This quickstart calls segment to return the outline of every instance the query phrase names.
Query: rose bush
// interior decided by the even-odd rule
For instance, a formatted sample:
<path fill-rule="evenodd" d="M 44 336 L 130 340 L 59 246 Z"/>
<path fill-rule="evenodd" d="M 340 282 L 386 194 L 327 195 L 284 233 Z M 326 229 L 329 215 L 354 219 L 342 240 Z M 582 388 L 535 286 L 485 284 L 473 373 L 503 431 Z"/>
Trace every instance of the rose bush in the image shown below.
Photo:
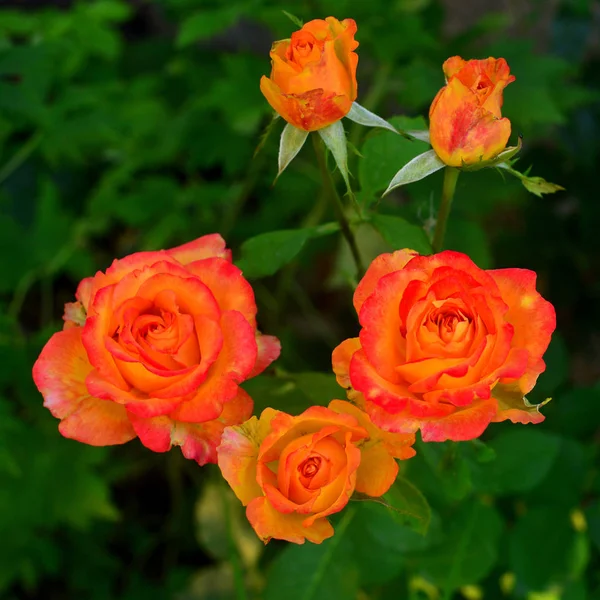
<path fill-rule="evenodd" d="M 347 114 L 357 96 L 356 72 L 358 57 L 354 51 L 359 43 L 353 39 L 358 27 L 353 19 L 339 21 L 332 16 L 324 20 L 318 19 L 306 23 L 300 30 L 293 33 L 290 39 L 275 42 L 271 48 L 272 70 L 270 77 L 262 76 L 259 88 L 273 109 L 289 123 L 305 131 L 315 131 L 339 120 Z"/>
<path fill-rule="evenodd" d="M 450 166 L 458 167 L 492 159 L 506 147 L 511 131 L 511 122 L 501 116 L 504 88 L 516 78 L 510 74 L 509 66 L 503 58 L 466 61 L 456 56 L 444 61 L 443 70 L 448 84 L 438 92 L 430 107 L 430 138 L 433 149 L 442 161 Z"/>
<path fill-rule="evenodd" d="M 326 517 L 341 510 L 355 490 L 376 497 L 385 493 L 393 483 L 399 468 L 393 457 L 404 459 L 414 456 L 414 436 L 383 432 L 373 425 L 365 413 L 348 402 L 333 399 L 328 408 L 312 406 L 297 417 L 269 408 L 264 410 L 259 419 L 253 417 L 243 425 L 226 428 L 218 451 L 218 463 L 224 477 L 245 506 L 248 519 L 260 538 L 266 542 L 274 538 L 302 544 L 306 539 L 317 544 L 335 533 Z"/>
<path fill-rule="evenodd" d="M 362 327 L 359 337 L 345 341 L 333 351 L 333 368 L 340 384 L 348 389 L 349 397 L 365 407 L 375 425 L 394 432 L 413 432 L 420 428 L 424 441 L 466 440 L 478 437 L 490 422 L 508 419 L 522 423 L 539 423 L 544 417 L 523 396 L 534 387 L 538 375 L 546 368 L 542 358 L 555 327 L 555 308 L 536 291 L 536 274 L 526 269 L 481 270 L 463 253 L 448 251 L 423 257 L 410 249 L 377 256 L 354 292 L 354 304 Z"/>
<path fill-rule="evenodd" d="M 279 355 L 280 347 L 277 338 L 261 335 L 256 328 L 256 306 L 251 286 L 231 262 L 231 254 L 220 236 L 214 233 L 168 251 L 141 252 L 113 262 L 110 268 L 82 281 L 76 292 L 77 302 L 65 305 L 65 330 L 54 334 L 44 348 L 33 369 L 34 380 L 52 414 L 61 420 L 59 428 L 62 435 L 93 445 L 121 444 L 137 437 L 151 450 L 163 452 L 178 444 L 184 455 L 202 464 L 216 461 L 215 449 L 225 426 L 245 421 L 252 413 L 253 401 L 237 384 L 259 373 Z"/>

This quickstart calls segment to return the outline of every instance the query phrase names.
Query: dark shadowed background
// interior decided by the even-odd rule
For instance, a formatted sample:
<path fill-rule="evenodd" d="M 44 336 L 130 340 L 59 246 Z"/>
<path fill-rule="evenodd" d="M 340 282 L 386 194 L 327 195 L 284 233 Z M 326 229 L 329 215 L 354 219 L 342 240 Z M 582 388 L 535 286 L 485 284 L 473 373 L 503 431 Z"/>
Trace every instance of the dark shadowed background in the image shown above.
<path fill-rule="evenodd" d="M 587 0 L 468 2 L 424 0 L 162 0 L 0 1 L 0 597 L 9 599 L 190 600 L 235 598 L 372 600 L 465 598 L 546 600 L 600 598 L 600 386 L 600 3 Z M 217 470 L 185 461 L 177 448 L 167 455 L 153 454 L 136 441 L 117 448 L 92 448 L 61 438 L 31 379 L 31 367 L 44 342 L 61 326 L 62 306 L 73 297 L 77 282 L 130 252 L 174 246 L 213 231 L 223 234 L 237 259 L 241 242 L 257 234 L 333 217 L 314 205 L 321 183 L 309 144 L 274 185 L 281 119 L 256 157 L 252 157 L 272 112 L 257 87 L 261 75 L 269 73 L 269 45 L 296 30 L 282 8 L 306 21 L 331 15 L 357 20 L 359 102 L 383 117 L 404 116 L 395 122 L 410 129 L 425 128 L 428 105 L 444 82 L 441 64 L 455 53 L 467 58 L 505 57 L 517 79 L 506 90 L 503 111 L 525 144 L 516 167 L 564 186 L 566 191 L 540 198 L 493 170 L 461 175 L 445 246 L 468 253 L 480 267 L 526 267 L 538 271 L 538 289 L 556 306 L 559 326 L 546 357 L 548 366 L 530 400 L 555 399 L 543 409 L 548 420 L 540 426 L 492 425 L 480 443 L 422 445 L 404 473 L 423 492 L 434 512 L 425 538 L 393 520 L 382 506 L 356 502 L 355 517 L 343 533 L 320 546 L 289 546 L 275 542 L 264 548 L 246 524 L 240 504 L 223 487 Z M 349 254 L 335 234 L 310 240 L 295 261 L 273 276 L 253 278 L 261 329 L 283 340 L 278 378 L 266 377 L 246 384 L 258 407 L 272 405 L 290 412 L 343 395 L 329 372 L 332 347 L 358 331 L 348 284 Z M 351 169 L 360 202 L 427 228 L 436 213 L 441 187 L 440 173 L 377 200 L 395 172 L 424 146 L 344 120 L 349 139 L 363 157 L 351 156 Z M 357 231 L 367 261 L 392 246 L 366 224 Z"/>

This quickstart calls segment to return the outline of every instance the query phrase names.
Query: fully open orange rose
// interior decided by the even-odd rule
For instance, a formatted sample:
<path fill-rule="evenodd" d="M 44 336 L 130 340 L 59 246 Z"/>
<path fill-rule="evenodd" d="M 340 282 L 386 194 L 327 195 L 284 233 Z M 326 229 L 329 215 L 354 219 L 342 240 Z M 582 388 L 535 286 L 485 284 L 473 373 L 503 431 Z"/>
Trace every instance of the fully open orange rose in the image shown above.
<path fill-rule="evenodd" d="M 333 123 L 347 114 L 357 96 L 356 72 L 358 57 L 354 51 L 359 43 L 353 39 L 358 27 L 353 19 L 339 21 L 331 16 L 323 20 L 314 20 L 307 23 L 289 39 L 275 42 L 271 50 L 272 70 L 270 78 L 263 76 L 260 83 L 260 88 L 270 105 L 290 124 L 307 131 L 315 131 Z"/>
<path fill-rule="evenodd" d="M 226 428 L 218 452 L 218 463 L 225 478 L 247 509 L 246 514 L 257 535 L 266 542 L 273 538 L 304 544 L 305 539 L 318 543 L 333 535 L 333 529 L 326 517 L 341 510 L 355 490 L 376 497 L 385 493 L 395 480 L 399 468 L 393 457 L 408 458 L 414 455 L 414 436 L 384 433 L 374 426 L 364 412 L 345 401 L 333 400 L 327 408 L 315 406 L 296 417 L 268 408 L 262 412 L 260 419 L 254 417 L 240 426 Z"/>
<path fill-rule="evenodd" d="M 413 432 L 420 428 L 424 441 L 466 440 L 478 437 L 491 421 L 509 420 L 524 423 L 539 423 L 544 417 L 523 398 L 534 386 L 538 376 L 546 367 L 542 358 L 555 327 L 555 309 L 536 292 L 536 273 L 523 269 L 480 270 L 465 254 L 447 251 L 431 256 L 421 256 L 411 250 L 402 250 L 375 258 L 356 290 L 353 301 L 362 327 L 359 338 L 345 340 L 333 351 L 333 367 L 340 384 L 348 389 L 350 398 L 365 407 L 375 425 L 393 432 Z"/>
<path fill-rule="evenodd" d="M 466 61 L 456 56 L 444 61 L 443 70 L 448 84 L 438 92 L 430 107 L 430 139 L 434 150 L 441 160 L 449 166 L 458 167 L 492 159 L 506 147 L 511 131 L 511 125 L 508 119 L 501 116 L 504 88 L 515 80 L 505 60 L 492 58 Z"/>
<path fill-rule="evenodd" d="M 77 290 L 77 302 L 65 305 L 65 329 L 55 334 L 45 346 L 33 369 L 34 380 L 52 414 L 61 420 L 59 430 L 64 436 L 93 445 L 121 444 L 138 436 L 144 445 L 157 452 L 167 451 L 173 444 L 181 446 L 183 454 L 199 463 L 216 462 L 216 447 L 225 426 L 242 422 L 250 416 L 253 404 L 251 399 L 237 384 L 260 372 L 279 355 L 280 347 L 277 338 L 261 335 L 256 328 L 256 308 L 252 288 L 235 266 L 222 238 L 215 233 L 169 251 L 141 252 L 113 262 L 110 268 L 82 281 Z"/>

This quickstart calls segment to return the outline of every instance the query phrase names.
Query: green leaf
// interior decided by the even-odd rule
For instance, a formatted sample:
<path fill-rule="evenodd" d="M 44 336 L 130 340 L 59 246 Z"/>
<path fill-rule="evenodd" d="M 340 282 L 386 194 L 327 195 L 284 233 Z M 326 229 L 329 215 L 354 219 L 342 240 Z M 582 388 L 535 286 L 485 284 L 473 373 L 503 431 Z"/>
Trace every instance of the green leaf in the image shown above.
<path fill-rule="evenodd" d="M 285 10 L 280 11 L 296 26 L 300 29 L 304 26 L 303 21 L 291 13 Z"/>
<path fill-rule="evenodd" d="M 445 165 L 438 157 L 434 150 L 432 149 L 416 157 L 399 170 L 392 179 L 383 195 L 386 195 L 397 187 L 418 181 L 445 167 Z"/>
<path fill-rule="evenodd" d="M 369 135 L 359 150 L 364 158 L 359 162 L 358 175 L 362 194 L 368 194 L 374 196 L 386 188 L 400 165 L 408 162 L 421 153 L 429 149 L 429 145 L 420 141 L 413 141 L 391 132 L 378 130 Z M 394 117 L 389 120 L 396 129 L 414 129 L 426 126 L 422 118 L 412 119 Z"/>
<path fill-rule="evenodd" d="M 519 179 L 525 188 L 530 192 L 539 197 L 541 197 L 545 194 L 553 193 L 566 189 L 558 184 L 551 183 L 540 177 L 530 177 L 512 168 L 508 163 L 502 162 L 496 166 L 508 172 Z"/>
<path fill-rule="evenodd" d="M 433 494 L 440 497 L 444 502 L 462 500 L 472 491 L 471 473 L 467 462 L 464 456 L 469 446 L 450 441 L 439 443 L 428 443 L 417 440 L 416 446 L 417 456 L 410 461 L 407 466 L 407 476 L 428 494 Z"/>
<path fill-rule="evenodd" d="M 361 584 L 380 584 L 394 579 L 404 567 L 404 554 L 424 550 L 441 542 L 441 523 L 439 517 L 434 514 L 428 532 L 425 536 L 398 522 L 392 511 L 382 504 L 370 501 L 355 501 L 353 497 L 352 506 L 356 514 L 349 528 L 349 533 L 354 546 L 353 555 L 359 567 Z"/>
<path fill-rule="evenodd" d="M 245 277 L 252 279 L 273 275 L 282 267 L 292 261 L 299 253 L 305 244 L 314 234 L 314 228 L 283 230 L 270 232 L 251 238 L 241 245 L 241 256 L 236 265 L 243 271 Z"/>
<path fill-rule="evenodd" d="M 391 215 L 374 214 L 371 219 L 371 223 L 379 232 L 387 243 L 395 250 L 409 248 L 425 255 L 432 253 L 431 245 L 424 230 L 420 227 L 409 223 L 403 218 Z"/>
<path fill-rule="evenodd" d="M 333 600 L 355 600 L 358 592 L 358 570 L 352 558 L 352 547 L 347 530 L 354 513 L 352 508 L 346 508 L 341 521 L 336 525 L 334 536 L 317 545 L 306 542 L 302 545 L 291 544 L 286 547 L 273 562 L 269 571 L 264 596 L 264 600 Z"/>
<path fill-rule="evenodd" d="M 369 127 L 377 127 L 386 129 L 397 134 L 401 133 L 392 125 L 382 118 L 363 107 L 356 102 L 353 102 L 350 110 L 346 117 L 351 120 L 359 124 Z"/>
<path fill-rule="evenodd" d="M 547 475 L 556 459 L 561 446 L 561 441 L 558 436 L 536 429 L 530 425 L 526 427 L 507 429 L 488 444 L 496 453 L 496 460 L 482 466 L 476 485 L 479 490 L 494 493 L 501 495 L 506 494 L 521 493 L 535 488 Z"/>
<path fill-rule="evenodd" d="M 346 135 L 341 120 L 335 122 L 328 126 L 318 130 L 318 133 L 333 156 L 336 164 L 341 173 L 348 190 L 351 190 L 349 178 Z"/>
<path fill-rule="evenodd" d="M 406 479 L 402 477 L 398 477 L 390 489 L 383 497 L 385 504 L 392 510 L 392 514 L 400 524 L 408 526 L 422 535 L 426 535 L 431 519 L 431 509 L 427 501 L 419 489 Z"/>
<path fill-rule="evenodd" d="M 333 399 L 345 398 L 344 390 L 339 386 L 333 373 L 308 372 L 291 374 L 291 377 L 295 382 L 298 388 L 309 400 L 313 404 L 326 406 Z"/>
<path fill-rule="evenodd" d="M 425 576 L 444 589 L 451 591 L 468 584 L 473 584 L 485 577 L 495 565 L 498 557 L 498 543 L 503 527 L 502 520 L 494 508 L 477 500 L 473 500 L 462 505 L 457 511 L 442 517 L 444 523 L 448 523 L 448 532 L 444 542 L 424 552 L 414 554 L 409 563 L 423 572 Z"/>
<path fill-rule="evenodd" d="M 282 132 L 280 140 L 278 160 L 278 173 L 277 177 L 279 177 L 284 170 L 298 153 L 303 146 L 308 136 L 308 131 L 300 129 L 288 123 L 287 123 Z"/>
<path fill-rule="evenodd" d="M 541 197 L 545 194 L 554 193 L 558 191 L 565 190 L 565 188 L 559 185 L 547 181 L 541 177 L 526 177 L 521 180 L 525 188 L 530 192 L 539 197 Z"/>
<path fill-rule="evenodd" d="M 541 590 L 555 583 L 562 583 L 566 580 L 570 570 L 572 557 L 575 550 L 576 535 L 570 524 L 568 510 L 549 507 L 530 510 L 519 519 L 510 533 L 508 555 L 510 569 L 516 574 L 517 580 L 532 590 Z"/>

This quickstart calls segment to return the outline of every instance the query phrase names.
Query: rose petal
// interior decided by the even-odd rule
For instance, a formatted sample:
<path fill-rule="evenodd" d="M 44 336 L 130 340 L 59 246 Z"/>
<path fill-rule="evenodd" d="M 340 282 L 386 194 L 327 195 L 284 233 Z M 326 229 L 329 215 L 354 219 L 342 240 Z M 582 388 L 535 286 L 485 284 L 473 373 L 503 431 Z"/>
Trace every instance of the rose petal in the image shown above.
<path fill-rule="evenodd" d="M 307 539 L 311 542 L 319 544 L 324 540 L 332 536 L 334 532 L 333 528 L 325 518 L 317 520 L 309 527 L 303 526 L 304 516 L 292 513 L 283 515 L 273 508 L 265 497 L 254 498 L 248 505 L 246 512 L 248 520 L 259 537 L 266 543 L 273 538 L 287 541 L 301 545 Z"/>
<path fill-rule="evenodd" d="M 261 414 L 260 420 L 255 417 L 238 426 L 229 426 L 224 429 L 220 444 L 217 448 L 218 464 L 224 477 L 236 495 L 245 506 L 254 498 L 262 495 L 262 491 L 257 482 L 257 462 L 259 447 L 269 431 L 272 419 L 278 414 L 275 410 L 268 408 Z"/>
<path fill-rule="evenodd" d="M 253 405 L 251 398 L 240 388 L 236 397 L 226 404 L 221 414 L 217 419 L 203 423 L 185 423 L 174 420 L 167 416 L 162 416 L 151 418 L 143 418 L 130 413 L 132 424 L 142 443 L 151 450 L 158 452 L 168 451 L 173 445 L 180 446 L 185 457 L 194 460 L 200 465 L 217 462 L 217 453 L 216 449 L 220 442 L 225 427 L 237 424 L 249 418 Z"/>
<path fill-rule="evenodd" d="M 117 404 L 91 396 L 85 384 L 86 377 L 92 369 L 81 340 L 82 328 L 71 328 L 54 334 L 42 351 L 33 368 L 33 378 L 38 388 L 44 397 L 44 404 L 54 416 L 62 420 L 58 429 L 63 435 L 91 445 L 100 446 L 126 443 L 135 437 L 135 433 L 127 417 L 125 409 Z"/>
<path fill-rule="evenodd" d="M 359 314 L 364 302 L 374 291 L 380 279 L 386 275 L 401 269 L 413 258 L 419 254 L 411 249 L 403 249 L 390 253 L 385 253 L 378 256 L 372 261 L 365 274 L 359 283 L 354 293 L 353 301 L 356 312 Z"/>
<path fill-rule="evenodd" d="M 226 243 L 222 236 L 216 233 L 203 236 L 195 240 L 166 251 L 168 255 L 174 258 L 183 265 L 187 265 L 192 262 L 214 257 L 224 259 L 231 262 L 231 251 L 226 248 Z"/>
<path fill-rule="evenodd" d="M 230 262 L 221 258 L 207 258 L 207 259 L 195 261 L 187 265 L 187 269 L 199 279 L 212 293 L 221 311 L 235 310 L 241 313 L 254 328 L 256 325 L 256 314 L 257 310 L 253 290 L 248 281 L 244 278 L 241 270 Z"/>
<path fill-rule="evenodd" d="M 256 333 L 257 353 L 257 358 L 253 369 L 248 378 L 253 377 L 261 373 L 273 362 L 279 357 L 281 350 L 281 344 L 278 338 L 274 336 L 264 335 L 257 331 Z"/>
<path fill-rule="evenodd" d="M 505 317 L 514 327 L 513 347 L 526 349 L 528 353 L 527 369 L 520 381 L 521 389 L 524 394 L 530 391 L 534 386 L 540 373 L 545 370 L 545 364 L 542 357 L 548 346 L 553 332 L 556 326 L 556 317 L 554 307 L 542 297 L 536 290 L 537 273 L 524 269 L 500 269 L 489 271 L 499 287 L 503 300 L 508 304 L 509 308 Z"/>
<path fill-rule="evenodd" d="M 212 364 L 205 379 L 199 388 L 197 394 L 176 408 L 170 416 L 175 420 L 189 422 L 202 422 L 214 417 L 213 412 L 220 413 L 222 405 L 236 395 L 238 384 L 246 379 L 252 370 L 256 362 L 257 346 L 255 339 L 255 332 L 241 313 L 234 311 L 224 311 L 221 316 L 221 331 L 223 335 L 223 346 L 216 361 Z"/>

